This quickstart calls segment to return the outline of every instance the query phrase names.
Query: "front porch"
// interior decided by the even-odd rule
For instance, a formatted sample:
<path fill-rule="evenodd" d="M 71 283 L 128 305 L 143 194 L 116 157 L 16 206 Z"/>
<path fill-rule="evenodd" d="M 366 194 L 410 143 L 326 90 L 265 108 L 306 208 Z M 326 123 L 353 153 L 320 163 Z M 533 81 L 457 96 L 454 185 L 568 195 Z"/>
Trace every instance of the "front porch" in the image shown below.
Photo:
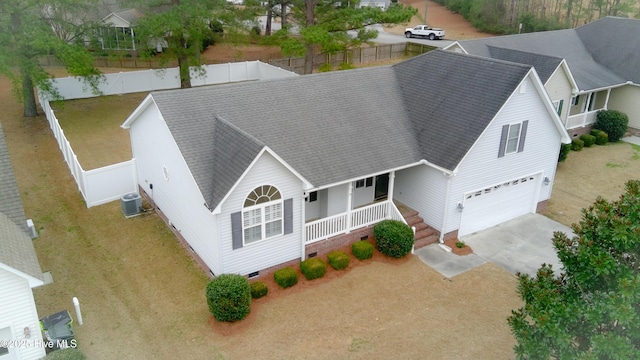
<path fill-rule="evenodd" d="M 343 232 L 325 239 L 320 239 L 313 241 L 306 242 L 305 247 L 305 258 L 312 256 L 322 256 L 333 250 L 345 247 L 357 241 L 366 240 L 374 242 L 373 227 L 378 221 L 376 221 L 371 224 L 357 228 L 357 229 L 352 228 L 350 232 Z M 414 229 L 414 247 L 417 249 L 438 242 L 439 232 L 427 225 L 417 211 L 397 201 L 392 201 L 392 206 L 400 213 L 401 219 L 399 219 Z"/>
<path fill-rule="evenodd" d="M 568 116 L 565 125 L 567 130 L 578 128 L 594 124 L 596 121 L 597 112 L 601 110 L 607 110 L 611 89 L 610 89 L 593 92 L 577 95 L 571 99 L 571 102 Z"/>

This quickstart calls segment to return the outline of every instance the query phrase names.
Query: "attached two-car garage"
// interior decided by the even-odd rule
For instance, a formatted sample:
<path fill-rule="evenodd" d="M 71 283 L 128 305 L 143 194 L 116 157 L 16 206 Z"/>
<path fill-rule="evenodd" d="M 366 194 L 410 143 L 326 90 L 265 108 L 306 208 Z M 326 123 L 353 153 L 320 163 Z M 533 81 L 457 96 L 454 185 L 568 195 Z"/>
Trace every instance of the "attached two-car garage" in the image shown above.
<path fill-rule="evenodd" d="M 535 213 L 539 191 L 540 175 L 531 175 L 517 178 L 495 185 L 490 186 L 464 195 L 464 200 L 461 204 L 462 210 L 462 214 L 460 226 L 458 232 L 458 237 L 476 232 L 529 213 Z"/>

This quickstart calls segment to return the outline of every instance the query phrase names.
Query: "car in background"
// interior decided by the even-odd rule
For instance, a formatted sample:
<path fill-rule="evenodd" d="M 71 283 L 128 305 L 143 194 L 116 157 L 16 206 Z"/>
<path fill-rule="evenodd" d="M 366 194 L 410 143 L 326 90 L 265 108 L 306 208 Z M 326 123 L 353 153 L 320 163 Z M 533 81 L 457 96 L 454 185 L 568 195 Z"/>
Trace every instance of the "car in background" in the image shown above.
<path fill-rule="evenodd" d="M 432 28 L 427 25 L 418 25 L 412 28 L 406 28 L 404 33 L 406 38 L 420 37 L 427 38 L 430 40 L 443 39 L 445 35 L 445 31 L 440 28 Z"/>

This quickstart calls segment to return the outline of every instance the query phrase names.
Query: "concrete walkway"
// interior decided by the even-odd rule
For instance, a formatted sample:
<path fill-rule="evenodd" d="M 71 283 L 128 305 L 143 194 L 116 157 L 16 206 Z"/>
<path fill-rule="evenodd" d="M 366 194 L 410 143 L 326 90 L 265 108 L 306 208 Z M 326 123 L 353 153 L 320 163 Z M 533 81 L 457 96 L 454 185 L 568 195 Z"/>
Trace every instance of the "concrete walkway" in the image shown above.
<path fill-rule="evenodd" d="M 640 137 L 636 136 L 630 136 L 622 138 L 622 141 L 633 144 L 638 145 L 640 146 Z"/>
<path fill-rule="evenodd" d="M 574 236 L 572 230 L 568 227 L 539 214 L 528 214 L 488 229 L 465 236 L 461 240 L 471 247 L 475 253 L 464 256 L 459 256 L 445 251 L 437 244 L 427 246 L 416 251 L 415 254 L 424 262 L 445 276 L 450 278 L 487 262 L 495 264 L 514 274 L 518 272 L 534 275 L 543 263 L 552 264 L 555 270 L 559 271 L 561 267 L 551 240 L 554 231 L 562 231 L 570 236 Z"/>

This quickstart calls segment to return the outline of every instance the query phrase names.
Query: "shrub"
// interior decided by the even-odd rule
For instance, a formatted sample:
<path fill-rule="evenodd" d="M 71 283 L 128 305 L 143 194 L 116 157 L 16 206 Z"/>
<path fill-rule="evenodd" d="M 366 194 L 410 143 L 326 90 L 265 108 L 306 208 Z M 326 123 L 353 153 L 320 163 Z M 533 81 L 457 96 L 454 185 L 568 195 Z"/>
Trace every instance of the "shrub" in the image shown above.
<path fill-rule="evenodd" d="M 466 244 L 463 242 L 459 241 L 455 243 L 455 245 L 456 247 L 461 249 L 464 248 L 465 248 Z"/>
<path fill-rule="evenodd" d="M 376 225 L 374 228 L 374 235 L 376 240 L 376 244 L 379 251 L 384 254 L 391 257 L 398 258 L 405 256 L 411 251 L 414 243 L 414 236 L 413 232 L 409 226 L 399 221 L 393 220 L 384 220 Z"/>
<path fill-rule="evenodd" d="M 370 259 L 373 255 L 374 250 L 374 246 L 370 242 L 362 240 L 363 241 L 358 241 L 352 244 L 351 249 L 352 253 L 357 259 L 362 260 Z"/>
<path fill-rule="evenodd" d="M 321 72 L 328 72 L 333 70 L 333 68 L 331 64 L 329 63 L 325 63 L 321 65 L 320 65 L 318 69 Z"/>
<path fill-rule="evenodd" d="M 231 322 L 244 319 L 250 313 L 251 297 L 251 288 L 247 279 L 241 275 L 233 274 L 223 274 L 209 282 L 206 291 L 208 305 L 210 311 L 217 320 Z"/>
<path fill-rule="evenodd" d="M 350 260 L 349 256 L 346 252 L 336 250 L 329 253 L 328 256 L 328 261 L 331 266 L 336 270 L 342 270 L 348 267 Z"/>
<path fill-rule="evenodd" d="M 584 134 L 580 136 L 580 141 L 581 139 L 584 143 L 585 148 L 586 147 L 590 147 L 595 143 L 596 137 L 592 135 L 586 134 Z"/>
<path fill-rule="evenodd" d="M 572 145 L 573 144 L 561 144 L 560 152 L 558 162 L 561 162 L 565 161 L 571 149 Z"/>
<path fill-rule="evenodd" d="M 285 267 L 274 272 L 274 278 L 277 284 L 283 288 L 287 288 L 296 285 L 298 281 L 298 275 L 296 271 L 290 267 Z"/>
<path fill-rule="evenodd" d="M 348 70 L 355 69 L 355 67 L 352 63 L 346 62 L 341 62 L 338 67 L 338 70 Z"/>
<path fill-rule="evenodd" d="M 268 288 L 266 284 L 261 281 L 257 281 L 250 284 L 251 292 L 251 296 L 253 299 L 257 299 L 266 296 L 268 292 Z"/>
<path fill-rule="evenodd" d="M 596 133 L 597 134 L 593 134 L 594 131 L 593 129 L 592 131 L 592 135 L 594 135 L 596 138 L 595 143 L 598 145 L 606 145 L 608 142 L 608 135 L 606 132 L 599 130 L 595 129 Z"/>
<path fill-rule="evenodd" d="M 626 114 L 616 110 L 602 110 L 597 113 L 595 128 L 605 131 L 608 134 L 609 142 L 617 142 L 623 137 L 627 129 L 628 123 L 628 117 Z"/>
<path fill-rule="evenodd" d="M 573 139 L 571 145 L 571 149 L 574 151 L 580 151 L 582 150 L 584 146 L 584 142 L 582 140 L 578 139 Z"/>
<path fill-rule="evenodd" d="M 301 271 L 307 280 L 311 280 L 323 277 L 326 273 L 326 264 L 323 260 L 314 257 L 303 261 L 300 263 L 300 267 Z"/>

